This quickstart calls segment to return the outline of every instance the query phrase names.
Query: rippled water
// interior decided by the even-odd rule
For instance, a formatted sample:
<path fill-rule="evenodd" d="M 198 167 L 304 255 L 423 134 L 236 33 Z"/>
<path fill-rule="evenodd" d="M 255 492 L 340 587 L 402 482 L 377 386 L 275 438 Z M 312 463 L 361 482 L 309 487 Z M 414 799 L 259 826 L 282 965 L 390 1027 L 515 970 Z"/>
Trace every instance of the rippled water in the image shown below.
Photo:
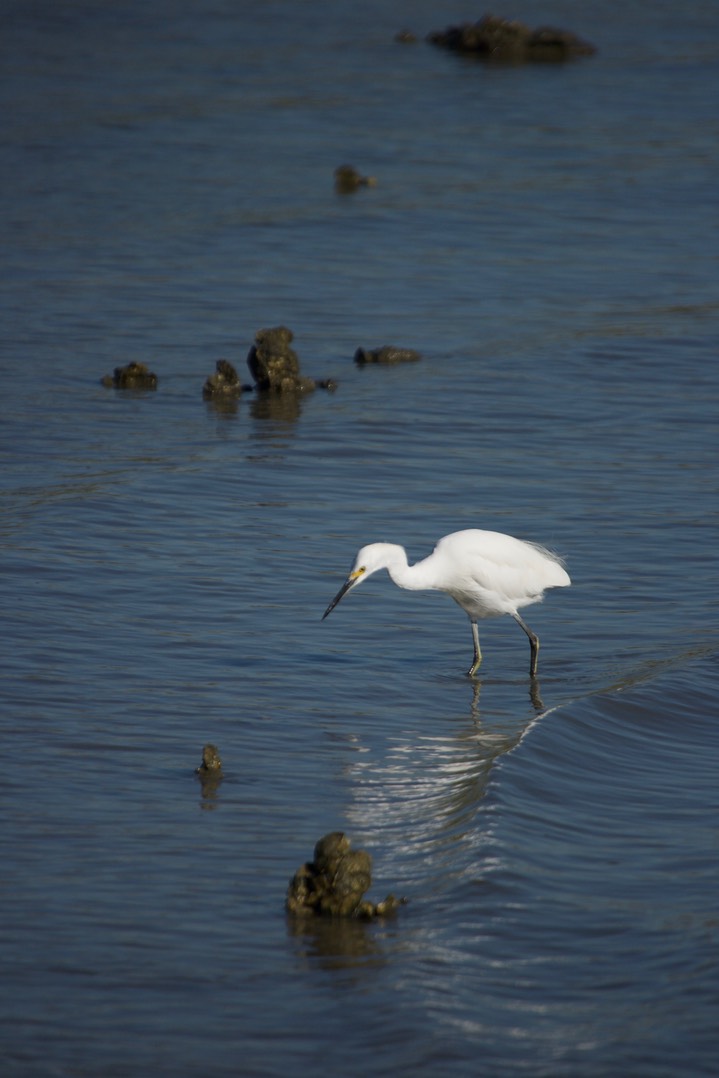
<path fill-rule="evenodd" d="M 2 467 L 2 832 L 3 1072 L 12 1075 L 281 1075 L 301 1068 L 342 1073 L 685 1076 L 715 1073 L 717 997 L 717 471 L 716 48 L 713 4 L 617 6 L 525 3 L 506 15 L 567 26 L 599 45 L 597 57 L 564 67 L 486 68 L 392 37 L 402 25 L 423 33 L 482 13 L 420 4 L 380 5 L 123 4 L 6 4 L 2 125 L 4 296 Z M 542 642 L 538 686 L 528 683 L 526 639 L 509 618 L 483 622 L 481 677 L 466 679 L 472 640 L 465 615 L 443 596 L 401 592 L 378 576 L 320 621 L 361 544 L 382 538 L 406 544 L 411 561 L 428 553 L 440 534 L 477 525 L 544 542 L 565 556 L 574 583 L 525 613 Z M 403 894 L 409 903 L 386 923 L 295 926 L 283 914 L 286 883 L 323 833 L 341 828 L 374 856 L 373 898 Z M 339 388 L 273 407 L 250 394 L 226 410 L 202 401 L 201 386 L 221 355 L 243 367 L 256 330 L 288 324 L 306 375 L 336 377 Z M 158 372 L 157 393 L 107 391 L 99 377 L 133 358 Z M 420 364 L 356 369 L 354 349 L 390 343 L 420 349 Z M 193 773 L 207 740 L 220 746 L 226 778 L 204 793 Z M 349 198 L 333 193 L 332 171 L 347 160 L 379 182 Z"/>

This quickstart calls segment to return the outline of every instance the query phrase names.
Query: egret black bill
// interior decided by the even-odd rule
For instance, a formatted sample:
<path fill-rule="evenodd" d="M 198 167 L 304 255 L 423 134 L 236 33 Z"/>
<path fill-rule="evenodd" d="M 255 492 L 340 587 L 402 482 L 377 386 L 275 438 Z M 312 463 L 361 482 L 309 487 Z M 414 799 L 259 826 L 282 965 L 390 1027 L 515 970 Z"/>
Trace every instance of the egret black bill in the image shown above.
<path fill-rule="evenodd" d="M 365 570 L 360 568 L 351 573 L 335 597 L 329 605 L 322 617 L 321 621 L 328 616 L 348 591 L 352 589 L 360 580 Z"/>

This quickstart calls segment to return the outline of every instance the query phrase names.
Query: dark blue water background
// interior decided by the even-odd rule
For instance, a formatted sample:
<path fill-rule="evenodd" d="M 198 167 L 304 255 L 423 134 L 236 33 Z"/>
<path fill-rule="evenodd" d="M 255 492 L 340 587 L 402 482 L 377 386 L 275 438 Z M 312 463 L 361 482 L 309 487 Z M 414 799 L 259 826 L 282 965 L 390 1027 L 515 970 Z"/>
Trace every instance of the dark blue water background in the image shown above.
<path fill-rule="evenodd" d="M 2 1002 L 2 1073 L 17 1076 L 277 1076 L 291 1073 L 676 1077 L 717 1073 L 717 571 L 717 27 L 715 3 L 520 3 L 503 14 L 569 27 L 600 46 L 598 56 L 565 66 L 488 67 L 392 38 L 404 25 L 424 33 L 483 13 L 456 3 L 123 3 L 2 3 L 3 348 L 2 469 Z M 319 621 L 363 542 L 401 541 L 415 560 L 446 532 L 465 527 L 493 528 L 545 543 L 565 556 L 575 585 L 525 613 L 541 640 L 539 691 L 529 694 L 526 639 L 509 618 L 483 623 L 480 678 L 466 679 L 472 644 L 467 619 L 445 596 L 401 592 L 379 576 Z M 373 898 L 395 891 L 409 901 L 392 922 L 295 927 L 282 910 L 287 881 L 322 833 L 341 828 L 374 856 Z M 306 375 L 337 378 L 339 389 L 270 405 L 251 394 L 227 410 L 202 401 L 201 386 L 222 355 L 241 369 L 257 329 L 287 324 Z M 99 385 L 101 376 L 134 358 L 159 373 L 157 393 L 120 393 Z M 420 364 L 358 370 L 353 351 L 388 343 L 420 349 Z M 226 778 L 210 798 L 192 774 L 207 740 L 220 746 Z M 333 168 L 348 161 L 379 182 L 349 198 L 333 192 Z"/>

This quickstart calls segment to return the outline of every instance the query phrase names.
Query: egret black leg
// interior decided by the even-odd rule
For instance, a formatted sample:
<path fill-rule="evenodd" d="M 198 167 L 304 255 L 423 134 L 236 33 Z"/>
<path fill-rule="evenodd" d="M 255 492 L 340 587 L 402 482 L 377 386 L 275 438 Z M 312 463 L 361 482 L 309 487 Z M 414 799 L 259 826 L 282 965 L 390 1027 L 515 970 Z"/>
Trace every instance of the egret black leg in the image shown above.
<path fill-rule="evenodd" d="M 468 676 L 474 676 L 482 660 L 482 658 L 479 640 L 477 623 L 471 621 L 474 649 L 474 657 L 472 665 L 468 671 Z"/>
<path fill-rule="evenodd" d="M 512 614 L 514 618 L 529 638 L 531 651 L 530 666 L 530 677 L 536 676 L 537 671 L 539 644 L 539 639 L 531 630 L 520 616 L 519 614 Z"/>

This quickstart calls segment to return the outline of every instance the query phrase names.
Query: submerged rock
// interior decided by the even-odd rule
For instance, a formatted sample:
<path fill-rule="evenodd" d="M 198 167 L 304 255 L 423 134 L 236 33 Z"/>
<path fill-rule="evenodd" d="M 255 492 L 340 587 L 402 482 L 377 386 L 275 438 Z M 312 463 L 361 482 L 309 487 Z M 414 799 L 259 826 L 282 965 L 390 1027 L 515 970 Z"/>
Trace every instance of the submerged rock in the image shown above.
<path fill-rule="evenodd" d="M 247 361 L 250 372 L 259 390 L 270 390 L 278 392 L 304 390 L 314 388 L 314 383 L 301 377 L 298 355 L 291 346 L 293 338 L 292 331 L 283 326 L 270 329 L 263 329 L 257 332 L 254 343 L 248 354 Z"/>
<path fill-rule="evenodd" d="M 242 384 L 235 368 L 228 360 L 221 359 L 216 362 L 216 372 L 208 376 L 203 388 L 203 397 L 207 399 L 218 398 L 225 399 L 238 397 L 242 392 L 252 388 Z"/>
<path fill-rule="evenodd" d="M 201 764 L 195 769 L 195 773 L 199 776 L 219 776 L 222 771 L 222 764 L 219 752 L 217 748 L 214 744 L 208 743 L 203 747 Z"/>
<path fill-rule="evenodd" d="M 344 194 L 351 193 L 362 187 L 373 187 L 377 185 L 376 178 L 363 176 L 352 166 L 346 164 L 335 169 L 334 175 L 335 183 L 335 189 L 340 193 Z"/>
<path fill-rule="evenodd" d="M 387 345 L 377 349 L 369 350 L 358 348 L 354 356 L 354 360 L 359 366 L 371 363 L 377 363 L 390 365 L 405 362 L 415 362 L 421 358 L 421 354 L 413 349 L 402 348 Z"/>
<path fill-rule="evenodd" d="M 202 794 L 202 808 L 213 808 L 218 788 L 223 779 L 222 763 L 218 749 L 214 744 L 208 743 L 203 747 L 201 764 L 195 770 L 195 774 L 201 782 Z"/>
<path fill-rule="evenodd" d="M 430 43 L 462 54 L 503 63 L 546 62 L 561 62 L 575 57 L 592 55 L 597 51 L 594 46 L 568 31 L 551 27 L 541 27 L 534 30 L 517 20 L 506 20 L 488 13 L 475 23 L 465 23 L 430 33 L 427 38 Z"/>
<path fill-rule="evenodd" d="M 260 330 L 255 337 L 255 341 L 248 354 L 247 363 L 258 390 L 276 393 L 306 393 L 318 388 L 334 390 L 337 384 L 331 379 L 315 380 L 301 375 L 298 355 L 291 346 L 294 335 L 287 327 L 280 326 L 274 328 Z"/>
<path fill-rule="evenodd" d="M 108 387 L 136 389 L 156 389 L 158 382 L 157 375 L 150 371 L 144 363 L 133 361 L 123 367 L 116 367 L 112 376 L 106 375 L 101 380 L 102 384 Z"/>
<path fill-rule="evenodd" d="M 320 839 L 315 846 L 314 861 L 302 865 L 291 880 L 286 897 L 286 910 L 293 914 L 368 919 L 393 913 L 405 900 L 390 895 L 383 901 L 375 904 L 363 898 L 371 883 L 371 857 L 365 850 L 352 851 L 350 839 L 342 832 L 332 832 Z"/>

